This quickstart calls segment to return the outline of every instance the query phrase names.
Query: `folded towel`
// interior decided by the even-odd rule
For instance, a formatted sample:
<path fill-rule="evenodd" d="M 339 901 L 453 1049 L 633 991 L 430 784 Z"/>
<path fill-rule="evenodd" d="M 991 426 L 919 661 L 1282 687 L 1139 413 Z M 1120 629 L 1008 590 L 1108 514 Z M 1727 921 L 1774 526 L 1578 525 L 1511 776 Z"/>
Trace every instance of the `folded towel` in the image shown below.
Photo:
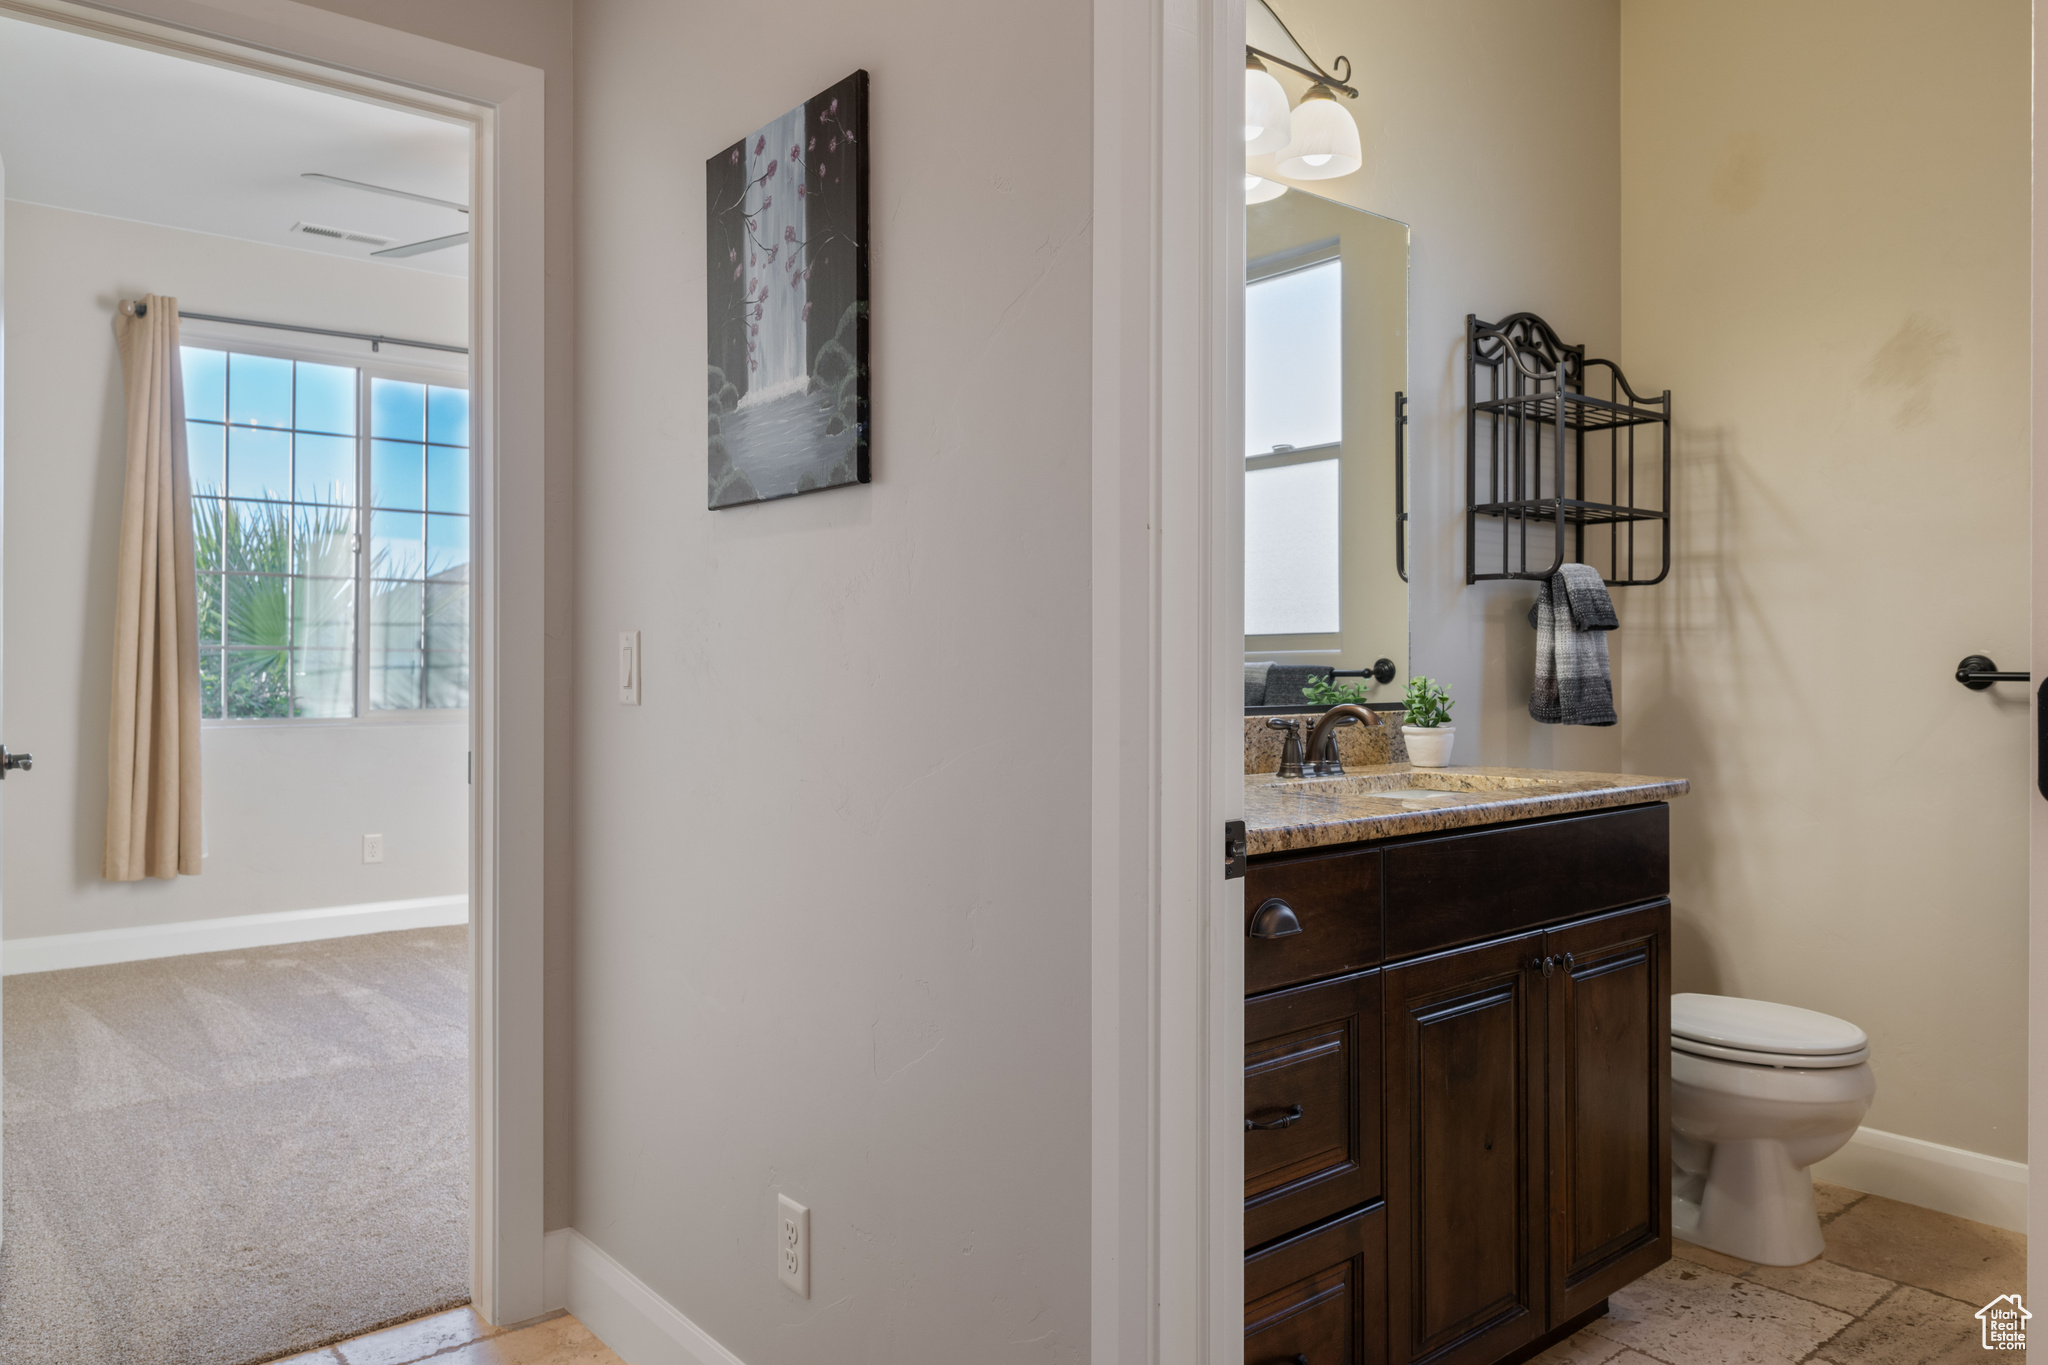
<path fill-rule="evenodd" d="M 1333 674 L 1332 667 L 1273 664 L 1268 674 L 1264 705 L 1311 705 L 1303 694 L 1303 689 L 1311 679 L 1330 680 Z"/>
<path fill-rule="evenodd" d="M 1270 662 L 1245 662 L 1244 666 L 1245 706 L 1264 706 L 1270 670 L 1274 667 Z"/>
<path fill-rule="evenodd" d="M 1605 633 L 1619 626 L 1609 594 L 1597 571 L 1588 565 L 1568 562 L 1542 584 L 1529 616 L 1537 632 L 1536 663 L 1529 710 L 1535 721 L 1607 727 L 1616 723 Z"/>

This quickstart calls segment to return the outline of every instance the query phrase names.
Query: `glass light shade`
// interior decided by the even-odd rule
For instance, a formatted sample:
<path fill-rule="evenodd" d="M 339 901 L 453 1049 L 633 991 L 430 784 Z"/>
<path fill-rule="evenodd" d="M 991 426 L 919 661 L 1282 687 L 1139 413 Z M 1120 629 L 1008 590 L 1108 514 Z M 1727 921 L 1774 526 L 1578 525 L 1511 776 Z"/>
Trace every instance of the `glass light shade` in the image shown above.
<path fill-rule="evenodd" d="M 1284 88 L 1257 57 L 1248 55 L 1246 61 L 1244 131 L 1246 156 L 1265 155 L 1277 152 L 1289 144 L 1291 136 L 1289 105 Z"/>
<path fill-rule="evenodd" d="M 1312 180 L 1339 177 L 1357 171 L 1362 164 L 1362 147 L 1356 123 L 1325 84 L 1312 87 L 1291 115 L 1292 138 L 1279 154 L 1278 173 L 1291 179 Z"/>
<path fill-rule="evenodd" d="M 1287 192 L 1287 186 L 1255 175 L 1247 174 L 1245 178 L 1245 201 L 1247 205 L 1265 202 L 1278 198 Z"/>

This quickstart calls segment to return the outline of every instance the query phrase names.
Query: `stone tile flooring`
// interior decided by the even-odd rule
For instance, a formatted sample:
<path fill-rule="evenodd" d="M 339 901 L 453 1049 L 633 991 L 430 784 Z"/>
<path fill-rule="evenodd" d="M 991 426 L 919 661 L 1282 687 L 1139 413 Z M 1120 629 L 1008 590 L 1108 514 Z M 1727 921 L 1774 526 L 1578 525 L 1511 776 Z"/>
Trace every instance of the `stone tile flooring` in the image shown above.
<path fill-rule="evenodd" d="M 571 1315 L 562 1312 L 505 1330 L 492 1328 L 467 1307 L 419 1319 L 279 1361 L 274 1365 L 411 1365 L 430 1361 L 434 1365 L 623 1365 L 622 1361 Z"/>
<path fill-rule="evenodd" d="M 1609 1314 L 1537 1358 L 1538 1365 L 1959 1365 L 1985 1360 L 1975 1311 L 2001 1294 L 2025 1291 L 2025 1236 L 1840 1187 L 1820 1185 L 1817 1190 L 1827 1248 L 1821 1258 L 1797 1267 L 1756 1266 L 1681 1241 L 1675 1260 L 1611 1298 Z M 463 1307 L 277 1362 L 289 1365 L 624 1365 L 570 1314 L 559 1314 L 501 1332 Z M 2000 1352 L 1998 1365 L 2024 1365 L 2025 1352 Z"/>
<path fill-rule="evenodd" d="M 2025 1290 L 2026 1242 L 2024 1235 L 1821 1183 L 1816 1187 L 1827 1248 L 1820 1258 L 1797 1267 L 1756 1266 L 1680 1241 L 1673 1260 L 1610 1299 L 1609 1314 L 1535 1359 L 1544 1365 L 1937 1365 L 1987 1360 L 1975 1312 L 1998 1296 Z M 1999 1362 L 2024 1362 L 2025 1351 L 1999 1351 Z"/>

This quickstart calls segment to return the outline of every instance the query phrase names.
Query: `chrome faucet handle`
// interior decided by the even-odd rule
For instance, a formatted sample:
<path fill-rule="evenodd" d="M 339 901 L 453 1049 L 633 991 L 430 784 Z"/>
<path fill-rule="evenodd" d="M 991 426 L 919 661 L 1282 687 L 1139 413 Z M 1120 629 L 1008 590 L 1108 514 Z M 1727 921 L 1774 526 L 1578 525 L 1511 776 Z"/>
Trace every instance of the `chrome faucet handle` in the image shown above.
<path fill-rule="evenodd" d="M 1304 774 L 1301 722 L 1298 718 L 1269 717 L 1266 722 L 1268 727 L 1285 732 L 1281 757 L 1275 775 L 1281 779 L 1302 778 Z"/>

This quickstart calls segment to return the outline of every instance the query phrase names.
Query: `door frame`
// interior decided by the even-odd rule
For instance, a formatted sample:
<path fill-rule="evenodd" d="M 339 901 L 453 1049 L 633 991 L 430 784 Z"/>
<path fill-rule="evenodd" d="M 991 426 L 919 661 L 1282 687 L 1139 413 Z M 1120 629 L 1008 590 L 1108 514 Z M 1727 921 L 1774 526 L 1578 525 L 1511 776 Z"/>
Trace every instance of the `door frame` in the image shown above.
<path fill-rule="evenodd" d="M 1093 55 L 1094 130 L 1092 399 L 1091 1142 L 1091 1359 L 1123 1365 L 1225 1365 L 1243 1359 L 1242 1215 L 1243 884 L 1223 879 L 1224 822 L 1242 815 L 1242 620 L 1243 0 L 1095 0 Z"/>
<path fill-rule="evenodd" d="M 2048 155 L 2048 100 L 2044 100 L 2039 82 L 2048 70 L 2048 17 L 2042 0 L 2032 6 L 2032 157 L 2030 334 L 2032 343 L 2030 396 L 2031 510 L 2031 568 L 2032 580 L 2030 670 L 2036 688 L 2048 677 L 2048 430 L 2044 430 L 2043 414 L 2048 411 Z M 2048 1170 L 2048 1061 L 2048 805 L 2039 742 L 2032 746 L 2034 789 L 2028 793 L 2030 833 L 2028 1121 L 2028 1169 Z M 2030 1238 L 2048 1232 L 2048 1179 L 2030 1181 L 2027 1224 Z M 2029 1262 L 2027 1297 L 2041 1303 L 2048 1294 L 2048 1256 Z M 2037 736 L 2048 717 L 2042 716 L 2039 692 L 2031 700 L 2031 723 Z"/>
<path fill-rule="evenodd" d="M 475 774 L 470 792 L 472 1210 L 471 1292 L 477 1312 L 492 1323 L 515 1322 L 544 1313 L 543 999 L 544 587 L 545 340 L 544 203 L 544 79 L 538 69 L 286 0 L 131 0 L 120 7 L 55 0 L 0 0 L 0 14 L 467 123 L 474 128 L 470 327 L 473 404 L 473 661 L 470 722 Z"/>

